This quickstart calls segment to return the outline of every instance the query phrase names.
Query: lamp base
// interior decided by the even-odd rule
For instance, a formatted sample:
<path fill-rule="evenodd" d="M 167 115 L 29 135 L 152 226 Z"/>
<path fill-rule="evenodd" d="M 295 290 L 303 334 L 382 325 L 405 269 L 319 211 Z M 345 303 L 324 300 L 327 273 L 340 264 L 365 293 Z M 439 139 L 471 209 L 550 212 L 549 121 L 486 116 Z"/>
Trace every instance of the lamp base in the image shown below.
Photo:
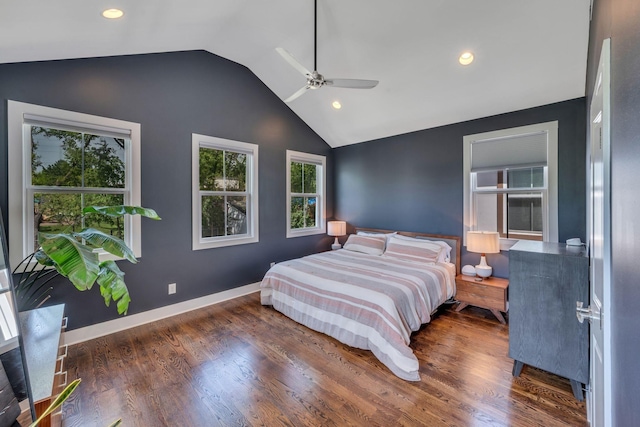
<path fill-rule="evenodd" d="M 342 246 L 341 245 L 339 242 L 338 238 L 336 235 L 334 242 L 331 247 L 333 249 L 331 250 L 336 250 L 341 249 Z"/>

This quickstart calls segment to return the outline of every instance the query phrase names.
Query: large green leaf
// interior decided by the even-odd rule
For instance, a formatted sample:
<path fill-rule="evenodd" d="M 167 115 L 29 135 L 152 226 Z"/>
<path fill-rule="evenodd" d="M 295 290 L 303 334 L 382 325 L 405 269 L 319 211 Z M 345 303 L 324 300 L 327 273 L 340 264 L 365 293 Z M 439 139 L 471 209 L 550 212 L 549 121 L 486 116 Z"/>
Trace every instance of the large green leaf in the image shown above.
<path fill-rule="evenodd" d="M 99 272 L 99 261 L 98 254 L 94 252 L 91 248 L 83 244 L 70 235 L 63 233 L 58 234 L 46 234 L 41 236 L 41 250 L 55 263 L 55 267 L 59 273 L 66 277 L 81 291 L 86 290 L 91 288 L 97 277 Z"/>
<path fill-rule="evenodd" d="M 124 273 L 122 272 L 114 261 L 108 260 L 110 261 L 105 261 L 100 264 L 100 273 L 97 279 L 97 282 L 100 286 L 100 291 L 105 301 L 105 305 L 109 306 L 111 300 L 116 301 L 119 314 L 127 313 L 130 300 L 128 289 L 124 281 Z"/>
<path fill-rule="evenodd" d="M 115 217 L 127 214 L 134 215 L 140 215 L 152 219 L 157 220 L 161 219 L 153 209 L 136 206 L 118 205 L 113 206 L 91 206 L 83 208 L 83 214 L 92 213 L 96 213 Z"/>
<path fill-rule="evenodd" d="M 117 237 L 109 235 L 96 229 L 87 228 L 78 233 L 74 233 L 75 236 L 84 240 L 90 246 L 97 248 L 101 248 L 108 252 L 121 258 L 125 258 L 132 263 L 138 263 L 132 250 L 128 247 L 124 241 Z"/>

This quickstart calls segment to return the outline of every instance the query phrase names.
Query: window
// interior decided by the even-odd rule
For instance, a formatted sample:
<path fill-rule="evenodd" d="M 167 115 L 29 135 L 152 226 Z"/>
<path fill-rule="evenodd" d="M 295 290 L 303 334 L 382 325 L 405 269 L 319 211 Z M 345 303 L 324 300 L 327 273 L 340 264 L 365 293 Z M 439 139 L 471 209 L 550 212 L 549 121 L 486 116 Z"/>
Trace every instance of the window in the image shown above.
<path fill-rule="evenodd" d="M 193 134 L 192 138 L 193 234 L 193 250 L 219 247 L 258 242 L 258 145 L 201 135 Z"/>
<path fill-rule="evenodd" d="M 12 101 L 8 101 L 10 233 L 11 262 L 14 266 L 38 247 L 38 232 L 54 233 L 65 230 L 79 230 L 86 226 L 96 228 L 121 238 L 131 247 L 137 257 L 141 257 L 140 230 L 140 217 L 130 215 L 125 219 L 94 215 L 83 218 L 81 212 L 84 207 L 95 205 L 140 205 L 140 124 Z"/>
<path fill-rule="evenodd" d="M 325 221 L 326 217 L 325 210 L 325 178 L 326 158 L 323 156 L 304 153 L 287 150 L 286 156 L 287 168 L 287 238 L 326 233 Z"/>
<path fill-rule="evenodd" d="M 468 136 L 464 136 L 464 194 L 465 234 L 464 238 L 466 243 L 466 230 L 499 231 L 501 238 L 501 249 L 507 249 L 519 239 L 547 241 L 558 241 L 557 222 L 557 121 L 539 124 Z"/>

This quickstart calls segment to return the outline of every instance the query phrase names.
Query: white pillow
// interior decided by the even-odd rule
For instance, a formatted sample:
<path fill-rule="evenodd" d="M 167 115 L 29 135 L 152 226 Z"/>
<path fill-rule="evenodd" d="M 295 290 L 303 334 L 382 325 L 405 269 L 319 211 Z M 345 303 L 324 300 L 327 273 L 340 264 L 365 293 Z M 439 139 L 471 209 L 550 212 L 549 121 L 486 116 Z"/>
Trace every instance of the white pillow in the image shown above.
<path fill-rule="evenodd" d="M 441 252 L 444 250 L 442 246 L 428 240 L 403 237 L 392 236 L 383 255 L 385 256 L 409 261 L 420 262 L 430 262 L 434 263 L 438 261 Z"/>
<path fill-rule="evenodd" d="M 388 233 L 369 232 L 363 231 L 359 231 L 358 230 L 357 235 L 364 236 L 374 236 L 378 237 L 383 236 L 385 237 L 385 248 L 391 236 L 396 236 L 397 234 L 396 232 Z"/>
<path fill-rule="evenodd" d="M 400 239 L 411 240 L 416 240 L 429 241 L 436 244 L 440 245 L 443 249 L 440 254 L 438 258 L 437 262 L 443 262 L 450 263 L 450 253 L 452 249 L 450 245 L 444 241 L 432 240 L 426 237 L 412 237 L 400 235 L 395 236 Z"/>
<path fill-rule="evenodd" d="M 385 248 L 385 237 L 380 235 L 376 236 L 367 236 L 351 234 L 343 247 L 346 250 L 373 255 L 383 255 Z"/>
<path fill-rule="evenodd" d="M 447 243 L 443 241 L 432 240 L 428 239 L 420 239 L 423 240 L 428 240 L 432 242 L 433 243 L 440 245 L 443 249 L 443 250 L 440 254 L 439 258 L 437 262 L 445 262 L 449 263 L 450 261 L 450 253 L 452 249 L 450 245 Z"/>

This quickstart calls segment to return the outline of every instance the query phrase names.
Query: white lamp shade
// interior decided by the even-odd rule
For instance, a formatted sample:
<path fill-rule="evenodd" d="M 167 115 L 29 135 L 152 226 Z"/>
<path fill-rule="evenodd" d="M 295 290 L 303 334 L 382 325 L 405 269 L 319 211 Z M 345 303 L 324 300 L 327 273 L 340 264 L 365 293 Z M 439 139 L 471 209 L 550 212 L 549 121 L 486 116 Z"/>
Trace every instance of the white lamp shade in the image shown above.
<path fill-rule="evenodd" d="M 469 231 L 467 235 L 467 249 L 469 252 L 482 253 L 482 254 L 489 253 L 500 253 L 499 236 L 499 232 L 475 231 Z"/>
<path fill-rule="evenodd" d="M 329 221 L 328 224 L 328 235 L 331 236 L 342 236 L 346 235 L 346 222 L 344 221 Z"/>

